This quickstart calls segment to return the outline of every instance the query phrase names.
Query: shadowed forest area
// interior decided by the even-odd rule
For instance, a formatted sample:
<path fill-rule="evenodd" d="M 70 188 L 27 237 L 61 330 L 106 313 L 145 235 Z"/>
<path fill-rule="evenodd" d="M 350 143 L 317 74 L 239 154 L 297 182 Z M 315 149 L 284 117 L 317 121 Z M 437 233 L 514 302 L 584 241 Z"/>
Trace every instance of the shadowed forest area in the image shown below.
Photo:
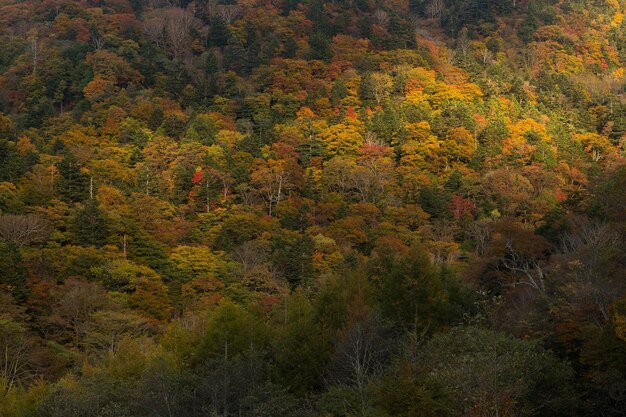
<path fill-rule="evenodd" d="M 0 0 L 0 417 L 496 417 L 623 417 L 626 399 L 626 2 L 613 0 Z"/>

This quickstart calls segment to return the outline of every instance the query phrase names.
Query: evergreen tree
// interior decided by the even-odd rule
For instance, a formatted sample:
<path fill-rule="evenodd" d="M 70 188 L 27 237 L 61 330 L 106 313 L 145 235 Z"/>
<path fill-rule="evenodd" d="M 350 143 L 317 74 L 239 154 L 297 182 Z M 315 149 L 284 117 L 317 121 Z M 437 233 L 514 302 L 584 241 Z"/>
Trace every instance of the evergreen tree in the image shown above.
<path fill-rule="evenodd" d="M 345 84 L 341 79 L 338 79 L 332 83 L 330 98 L 331 100 L 331 104 L 336 106 L 336 105 L 340 104 L 341 100 L 348 95 L 348 90 Z"/>
<path fill-rule="evenodd" d="M 17 245 L 0 240 L 0 290 L 4 290 L 11 294 L 17 303 L 22 303 L 28 298 L 29 292 L 26 282 L 26 271 L 22 263 L 22 258 L 20 250 Z"/>
<path fill-rule="evenodd" d="M 125 220 L 123 223 L 124 232 L 128 234 L 127 242 L 129 243 L 127 249 L 129 258 L 146 264 L 164 276 L 170 278 L 173 274 L 174 266 L 168 257 L 161 243 L 131 220 Z"/>
<path fill-rule="evenodd" d="M 371 73 L 368 72 L 363 75 L 360 82 L 358 92 L 359 98 L 364 105 L 375 105 L 376 101 L 373 82 L 372 78 Z"/>
<path fill-rule="evenodd" d="M 448 312 L 448 304 L 446 290 L 437 272 L 431 264 L 428 253 L 420 246 L 416 244 L 404 255 L 398 252 L 392 245 L 380 244 L 375 250 L 375 254 L 369 264 L 369 272 L 377 289 L 376 293 L 382 314 L 399 327 L 409 331 L 435 330 L 437 324 L 444 318 L 444 313 Z"/>
<path fill-rule="evenodd" d="M 74 239 L 76 243 L 86 246 L 95 246 L 99 247 L 105 245 L 109 234 L 109 228 L 108 221 L 99 206 L 96 199 L 93 198 L 88 200 L 84 206 L 76 214 L 73 224 Z"/>
<path fill-rule="evenodd" d="M 241 71 L 245 68 L 246 64 L 247 55 L 246 50 L 239 37 L 230 35 L 227 45 L 224 49 L 224 64 L 226 69 L 237 72 Z"/>
<path fill-rule="evenodd" d="M 213 20 L 210 27 L 209 32 L 208 42 L 209 46 L 219 47 L 223 47 L 228 43 L 229 35 L 229 31 L 227 26 L 224 22 L 220 17 L 216 16 Z"/>
<path fill-rule="evenodd" d="M 437 186 L 426 186 L 421 189 L 419 194 L 418 201 L 421 207 L 434 218 L 444 218 L 449 212 L 448 208 L 450 200 L 450 196 L 446 191 Z"/>
<path fill-rule="evenodd" d="M 88 196 L 89 190 L 89 176 L 81 171 L 77 160 L 71 152 L 68 152 L 57 166 L 58 169 L 61 176 L 55 185 L 58 191 L 65 200 L 75 202 L 83 201 Z"/>
<path fill-rule="evenodd" d="M 496 156 L 502 152 L 503 141 L 506 139 L 509 133 L 506 121 L 503 117 L 498 117 L 490 122 L 480 134 L 478 138 L 479 144 L 480 144 L 475 154 L 475 161 L 480 167 L 486 158 Z"/>
<path fill-rule="evenodd" d="M 327 35 L 320 30 L 318 30 L 312 34 L 310 38 L 311 54 L 311 59 L 328 60 L 332 56 L 332 52 L 330 48 L 330 40 Z"/>
<path fill-rule="evenodd" d="M 0 139 L 0 181 L 15 181 L 24 174 L 37 163 L 39 162 L 39 154 L 29 151 L 24 155 L 18 154 L 15 149 L 15 143 L 12 141 Z"/>
<path fill-rule="evenodd" d="M 293 37 L 289 36 L 285 41 L 283 45 L 282 57 L 286 58 L 293 58 L 297 52 L 298 46 L 296 41 Z"/>
<path fill-rule="evenodd" d="M 303 234 L 292 241 L 285 239 L 280 236 L 276 237 L 272 242 L 273 256 L 274 263 L 282 272 L 285 278 L 294 288 L 312 276 L 312 266 L 313 242 L 307 234 Z"/>

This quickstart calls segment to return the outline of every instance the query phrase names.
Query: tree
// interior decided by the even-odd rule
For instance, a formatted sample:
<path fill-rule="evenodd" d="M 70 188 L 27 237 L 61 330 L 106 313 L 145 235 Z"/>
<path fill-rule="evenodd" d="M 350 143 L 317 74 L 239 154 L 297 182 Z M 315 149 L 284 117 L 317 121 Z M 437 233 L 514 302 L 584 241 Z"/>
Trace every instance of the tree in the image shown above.
<path fill-rule="evenodd" d="M 579 317 L 580 321 L 592 320 L 597 323 L 608 324 L 611 320 L 610 306 L 616 301 L 625 288 L 624 283 L 617 276 L 619 268 L 619 257 L 617 247 L 619 240 L 619 236 L 608 224 L 596 221 L 591 221 L 583 218 L 572 220 L 568 231 L 562 235 L 558 249 L 552 262 L 552 268 L 556 271 L 549 277 L 556 281 L 556 291 L 558 295 L 553 304 L 560 307 L 555 310 L 560 318 L 567 320 L 564 316 Z M 581 328 L 585 325 L 580 323 Z"/>
<path fill-rule="evenodd" d="M 277 362 L 274 371 L 277 381 L 287 387 L 295 394 L 303 394 L 320 385 L 325 365 L 328 363 L 330 352 L 329 340 L 325 339 L 322 325 L 317 321 L 316 312 L 310 301 L 301 292 L 297 292 L 291 296 L 285 297 L 284 301 L 277 306 L 275 317 L 278 324 L 275 329 L 276 335 L 272 340 L 272 350 Z"/>
<path fill-rule="evenodd" d="M 572 369 L 567 365 L 556 358 L 554 354 L 545 350 L 532 341 L 519 340 L 505 334 L 474 327 L 455 327 L 450 332 L 437 335 L 426 345 L 419 361 L 430 379 L 440 384 L 454 396 L 456 413 L 463 415 L 500 416 L 507 415 L 534 416 L 538 406 L 545 415 L 567 415 L 571 413 L 576 400 L 571 385 Z"/>
<path fill-rule="evenodd" d="M 223 250 L 231 250 L 247 241 L 253 240 L 262 234 L 266 229 L 260 222 L 258 216 L 252 213 L 247 213 L 236 213 L 224 220 L 216 238 L 216 247 Z"/>
<path fill-rule="evenodd" d="M 88 175 L 82 172 L 78 162 L 73 153 L 67 152 L 57 166 L 61 177 L 54 186 L 58 190 L 65 200 L 76 202 L 82 201 L 88 196 L 89 190 L 89 179 Z"/>
<path fill-rule="evenodd" d="M 215 143 L 215 138 L 219 130 L 216 121 L 208 114 L 200 114 L 193 119 L 188 125 L 184 139 L 190 141 L 196 141 L 204 145 L 210 146 Z"/>
<path fill-rule="evenodd" d="M 293 173 L 288 171 L 288 161 L 280 160 L 269 159 L 267 162 L 263 161 L 259 161 L 256 169 L 250 175 L 251 183 L 263 197 L 268 208 L 268 214 L 272 217 L 272 210 L 274 206 L 279 204 L 284 197 L 294 186 L 294 182 Z"/>
<path fill-rule="evenodd" d="M 89 199 L 82 208 L 78 210 L 73 221 L 73 232 L 76 243 L 83 245 L 91 245 L 99 247 L 106 244 L 109 236 L 109 222 L 99 205 L 97 199 Z"/>
<path fill-rule="evenodd" d="M 26 377 L 30 375 L 29 362 L 29 352 L 31 347 L 24 328 L 19 324 L 14 322 L 10 319 L 0 318 L 0 379 L 3 389 L 2 396 L 4 397 L 14 385 L 26 381 Z"/>
<path fill-rule="evenodd" d="M 176 7 L 171 7 L 163 9 L 156 10 L 146 15 L 147 19 L 144 22 L 143 27 L 144 31 L 152 40 L 158 46 L 166 49 L 171 57 L 176 59 L 181 58 L 188 49 L 190 44 L 192 31 L 198 27 L 199 22 L 190 11 Z"/>
<path fill-rule="evenodd" d="M 178 278 L 182 281 L 189 281 L 198 276 L 208 275 L 211 276 L 216 275 L 228 265 L 227 260 L 222 258 L 217 254 L 213 253 L 209 248 L 202 246 L 178 246 L 173 249 L 170 257 L 177 269 L 179 274 Z"/>
<path fill-rule="evenodd" d="M 270 383 L 266 383 L 251 390 L 247 396 L 243 398 L 243 409 L 248 409 L 247 413 L 252 417 L 305 417 L 307 413 L 300 399 L 293 395 L 288 393 L 286 389 L 276 384 Z"/>
<path fill-rule="evenodd" d="M 321 132 L 318 137 L 325 147 L 326 153 L 328 157 L 354 155 L 359 147 L 363 144 L 364 139 L 360 130 L 358 123 L 341 123 L 329 127 Z"/>
<path fill-rule="evenodd" d="M 48 233 L 48 224 L 41 218 L 35 215 L 5 215 L 0 217 L 0 236 L 18 246 L 22 246 L 45 240 Z"/>
<path fill-rule="evenodd" d="M 428 15 L 431 19 L 440 18 L 441 18 L 445 10 L 445 2 L 442 0 L 432 0 L 428 5 L 426 10 Z"/>
<path fill-rule="evenodd" d="M 497 235 L 490 245 L 501 254 L 500 261 L 505 270 L 513 274 L 513 280 L 502 282 L 502 286 L 526 286 L 542 296 L 546 296 L 548 291 L 546 261 L 549 244 L 543 237 L 539 236 L 515 223 L 509 223 L 505 218 L 501 223 Z"/>
<path fill-rule="evenodd" d="M 311 239 L 307 234 L 293 233 L 285 233 L 271 237 L 272 259 L 273 263 L 280 274 L 294 288 L 307 282 L 312 277 L 312 265 L 313 243 Z"/>
<path fill-rule="evenodd" d="M 235 19 L 240 15 L 241 11 L 241 7 L 237 5 L 217 5 L 215 8 L 218 16 L 229 26 L 233 21 Z"/>
<path fill-rule="evenodd" d="M 203 339 L 199 348 L 202 354 L 210 358 L 221 357 L 226 361 L 233 360 L 239 356 L 243 356 L 252 350 L 260 349 L 266 342 L 266 328 L 258 315 L 224 299 L 210 315 L 206 330 L 203 335 Z"/>
<path fill-rule="evenodd" d="M 501 118 L 490 120 L 489 124 L 482 130 L 478 137 L 478 141 L 479 145 L 475 155 L 479 162 L 484 161 L 501 153 L 503 141 L 505 140 L 509 133 L 508 127 L 505 121 Z"/>
<path fill-rule="evenodd" d="M 139 311 L 148 316 L 161 320 L 169 319 L 171 306 L 168 291 L 159 275 L 149 267 L 136 264 L 126 259 L 116 259 L 97 267 L 92 267 L 91 272 L 94 278 L 108 290 L 117 293 L 120 299 L 125 300 L 128 306 Z"/>
<path fill-rule="evenodd" d="M 45 321 L 56 329 L 61 342 L 66 338 L 76 347 L 80 346 L 90 326 L 92 316 L 95 312 L 113 308 L 114 304 L 107 295 L 103 288 L 96 284 L 74 280 L 69 280 L 65 282 L 64 291 L 58 298 L 52 307 L 50 315 Z"/>
<path fill-rule="evenodd" d="M 590 155 L 591 159 L 595 162 L 598 162 L 614 151 L 614 148 L 610 141 L 607 137 L 593 133 L 589 133 L 585 134 L 577 135 L 576 138 L 583 146 L 586 153 Z"/>
<path fill-rule="evenodd" d="M 368 266 L 383 317 L 391 321 L 397 326 L 408 331 L 430 331 L 446 318 L 444 314 L 448 302 L 445 288 L 438 275 L 434 269 L 424 249 L 417 244 L 409 247 L 395 239 L 381 239 L 377 243 Z"/>
<path fill-rule="evenodd" d="M 129 312 L 109 310 L 102 310 L 93 313 L 85 331 L 85 344 L 88 350 L 93 350 L 97 352 L 104 352 L 114 355 L 120 352 L 124 343 L 132 339 L 138 339 L 145 335 L 150 334 L 152 329 L 147 320 Z"/>
<path fill-rule="evenodd" d="M 336 382 L 354 386 L 358 394 L 358 407 L 360 415 L 367 415 L 368 403 L 366 396 L 366 390 L 369 379 L 381 371 L 390 354 L 391 348 L 389 329 L 387 325 L 376 312 L 365 313 L 363 306 L 359 306 L 357 316 L 353 318 L 353 322 L 348 323 L 339 335 L 339 340 L 332 366 L 332 376 Z M 356 300 L 355 304 L 363 301 Z"/>
<path fill-rule="evenodd" d="M 392 89 L 392 79 L 390 75 L 383 73 L 376 72 L 371 75 L 371 86 L 373 95 L 375 99 L 377 105 L 381 105 L 382 101 L 386 99 L 389 95 Z"/>
<path fill-rule="evenodd" d="M 27 300 L 29 293 L 26 283 L 27 277 L 20 248 L 15 243 L 7 243 L 0 241 L 0 285 L 2 290 L 12 295 L 15 300 L 19 303 L 23 303 Z"/>

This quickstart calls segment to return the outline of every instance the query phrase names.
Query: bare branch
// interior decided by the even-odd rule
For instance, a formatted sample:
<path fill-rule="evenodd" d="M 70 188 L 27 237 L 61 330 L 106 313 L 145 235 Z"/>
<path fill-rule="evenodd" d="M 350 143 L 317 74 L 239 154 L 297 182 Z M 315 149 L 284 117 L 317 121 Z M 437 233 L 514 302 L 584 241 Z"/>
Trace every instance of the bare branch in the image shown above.
<path fill-rule="evenodd" d="M 510 271 L 523 277 L 520 280 L 512 284 L 513 286 L 522 285 L 527 285 L 545 295 L 546 291 L 545 280 L 546 275 L 540 264 L 539 259 L 532 257 L 526 257 L 515 251 L 513 247 L 512 240 L 508 239 L 506 243 L 506 255 L 502 260 L 502 265 Z"/>
<path fill-rule="evenodd" d="M 0 217 L 0 236 L 9 241 L 19 246 L 23 246 L 42 241 L 47 237 L 48 231 L 48 222 L 35 215 L 5 215 Z"/>

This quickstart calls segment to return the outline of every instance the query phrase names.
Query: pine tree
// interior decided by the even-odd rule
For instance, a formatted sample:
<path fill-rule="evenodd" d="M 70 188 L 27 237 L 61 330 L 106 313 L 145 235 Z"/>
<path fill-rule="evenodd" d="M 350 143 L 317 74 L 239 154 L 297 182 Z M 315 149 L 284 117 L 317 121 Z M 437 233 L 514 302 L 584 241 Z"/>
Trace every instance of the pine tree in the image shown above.
<path fill-rule="evenodd" d="M 61 195 L 63 199 L 74 202 L 82 201 L 86 199 L 89 191 L 89 176 L 81 172 L 79 166 L 78 162 L 73 154 L 68 152 L 57 166 L 61 177 L 56 184 L 56 188 Z"/>
<path fill-rule="evenodd" d="M 11 294 L 18 303 L 22 303 L 27 299 L 29 292 L 26 282 L 26 272 L 22 262 L 21 254 L 19 249 L 16 244 L 0 241 L 0 289 L 5 290 Z"/>
<path fill-rule="evenodd" d="M 364 105 L 374 105 L 376 102 L 373 82 L 372 78 L 371 73 L 365 73 L 362 78 L 359 87 L 358 91 L 359 97 L 361 101 Z"/>
<path fill-rule="evenodd" d="M 348 90 L 346 85 L 341 79 L 337 79 L 332 85 L 331 89 L 331 93 L 330 97 L 332 105 L 339 105 L 342 99 L 348 95 Z"/>
<path fill-rule="evenodd" d="M 79 210 L 75 217 L 74 221 L 73 230 L 76 243 L 86 246 L 95 246 L 99 247 L 105 244 L 109 235 L 109 226 L 105 215 L 100 208 L 96 199 L 93 198 L 88 200 L 83 208 Z"/>

